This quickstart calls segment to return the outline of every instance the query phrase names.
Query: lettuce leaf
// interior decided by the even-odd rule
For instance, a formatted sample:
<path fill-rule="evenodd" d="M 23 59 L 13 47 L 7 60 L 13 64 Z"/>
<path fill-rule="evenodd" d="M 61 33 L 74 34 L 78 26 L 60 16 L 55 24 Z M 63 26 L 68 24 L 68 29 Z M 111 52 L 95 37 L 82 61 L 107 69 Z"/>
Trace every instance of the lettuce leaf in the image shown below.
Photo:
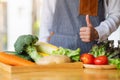
<path fill-rule="evenodd" d="M 109 59 L 109 64 L 112 64 L 116 66 L 118 70 L 119 68 L 120 70 L 120 58 L 118 59 L 119 58 L 115 59 Z"/>
<path fill-rule="evenodd" d="M 59 49 L 52 52 L 52 54 L 57 55 L 55 54 L 60 55 L 65 55 L 69 57 L 69 59 L 70 57 L 72 61 L 76 62 L 80 60 L 80 48 L 79 48 L 75 50 L 67 49 L 68 48 L 59 47 Z"/>

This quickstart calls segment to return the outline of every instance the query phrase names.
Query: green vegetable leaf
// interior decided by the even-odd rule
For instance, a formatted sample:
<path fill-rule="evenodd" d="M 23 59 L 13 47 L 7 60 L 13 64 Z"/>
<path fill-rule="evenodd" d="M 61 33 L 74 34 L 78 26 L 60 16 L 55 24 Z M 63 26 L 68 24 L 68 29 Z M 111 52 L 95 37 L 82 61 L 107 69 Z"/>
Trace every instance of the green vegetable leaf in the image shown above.
<path fill-rule="evenodd" d="M 119 58 L 115 59 L 109 59 L 109 64 L 116 65 L 117 69 L 120 69 L 120 58 L 118 59 Z"/>
<path fill-rule="evenodd" d="M 65 55 L 71 58 L 72 61 L 79 61 L 80 59 L 80 48 L 79 48 L 75 50 L 67 49 L 68 48 L 59 47 L 59 49 L 55 51 L 52 52 L 52 54 Z"/>

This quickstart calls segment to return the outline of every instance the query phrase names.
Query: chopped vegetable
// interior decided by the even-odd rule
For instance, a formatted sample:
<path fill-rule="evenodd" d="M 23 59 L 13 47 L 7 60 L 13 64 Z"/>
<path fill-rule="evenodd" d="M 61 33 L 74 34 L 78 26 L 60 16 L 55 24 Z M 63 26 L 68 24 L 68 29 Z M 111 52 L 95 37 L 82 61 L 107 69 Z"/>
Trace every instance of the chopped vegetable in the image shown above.
<path fill-rule="evenodd" d="M 10 65 L 15 66 L 29 66 L 36 65 L 36 64 L 32 62 L 19 57 L 11 54 L 7 54 L 6 52 L 0 52 L 0 62 Z"/>

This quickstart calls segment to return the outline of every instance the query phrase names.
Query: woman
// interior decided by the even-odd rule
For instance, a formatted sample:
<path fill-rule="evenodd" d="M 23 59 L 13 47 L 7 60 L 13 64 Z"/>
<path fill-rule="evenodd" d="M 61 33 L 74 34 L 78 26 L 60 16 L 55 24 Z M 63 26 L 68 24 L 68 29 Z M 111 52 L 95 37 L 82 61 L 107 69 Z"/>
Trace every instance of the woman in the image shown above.
<path fill-rule="evenodd" d="M 120 23 L 120 10 L 119 3 L 120 5 L 120 0 L 80 0 L 44 0 L 43 2 L 41 18 L 40 35 L 40 41 L 48 42 L 57 46 L 61 46 L 63 47 L 72 49 L 81 48 L 81 54 L 89 51 L 94 44 L 96 44 L 97 41 L 102 41 L 107 39 L 109 35 L 117 29 Z"/>

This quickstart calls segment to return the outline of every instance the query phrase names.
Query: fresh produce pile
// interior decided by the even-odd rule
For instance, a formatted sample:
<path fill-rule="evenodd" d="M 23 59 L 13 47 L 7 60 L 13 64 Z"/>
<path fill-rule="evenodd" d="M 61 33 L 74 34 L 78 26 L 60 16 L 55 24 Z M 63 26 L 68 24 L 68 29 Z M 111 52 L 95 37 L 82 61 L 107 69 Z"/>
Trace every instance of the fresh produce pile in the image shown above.
<path fill-rule="evenodd" d="M 4 62 L 3 63 L 15 66 L 19 66 L 22 65 L 20 66 L 36 65 L 36 64 L 38 65 L 45 64 L 43 65 L 48 64 L 52 64 L 57 63 L 55 64 L 70 62 L 74 62 L 79 61 L 80 54 L 80 50 L 79 48 L 75 50 L 67 49 L 68 48 L 57 47 L 53 45 L 48 43 L 40 42 L 38 41 L 38 37 L 34 35 L 23 35 L 19 36 L 14 44 L 15 51 L 8 51 L 0 52 L 0 62 Z"/>
<path fill-rule="evenodd" d="M 113 41 L 104 41 L 98 44 L 99 45 L 94 45 L 90 51 L 90 52 L 86 54 L 82 54 L 80 57 L 80 59 L 83 63 L 88 64 L 103 65 L 109 65 L 107 64 L 112 65 L 116 65 L 117 68 L 120 69 L 120 48 L 118 43 L 118 47 L 114 47 Z"/>
<path fill-rule="evenodd" d="M 38 65 L 55 64 L 65 63 L 72 62 L 83 62 L 84 64 L 105 65 L 115 65 L 119 70 L 120 68 L 120 47 L 119 45 L 116 49 L 113 45 L 113 41 L 104 41 L 98 44 L 99 45 L 94 45 L 90 51 L 91 52 L 85 53 L 80 55 L 80 48 L 73 50 L 61 47 L 57 47 L 53 45 L 48 43 L 40 42 L 38 41 L 38 37 L 34 35 L 23 35 L 19 36 L 14 44 L 15 51 L 6 51 L 0 52 L 0 62 L 2 62 L 9 65 L 18 66 L 25 66 Z"/>

